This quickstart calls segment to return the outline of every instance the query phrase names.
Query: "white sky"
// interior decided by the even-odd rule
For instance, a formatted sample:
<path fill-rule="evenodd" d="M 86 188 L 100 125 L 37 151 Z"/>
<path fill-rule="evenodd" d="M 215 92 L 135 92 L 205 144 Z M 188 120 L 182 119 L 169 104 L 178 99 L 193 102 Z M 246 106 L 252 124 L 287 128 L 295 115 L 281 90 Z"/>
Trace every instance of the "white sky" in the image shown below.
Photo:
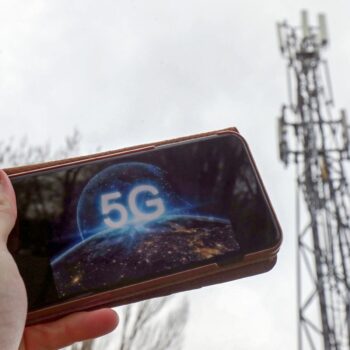
<path fill-rule="evenodd" d="M 287 102 L 285 66 L 277 48 L 275 22 L 286 19 L 293 24 L 299 23 L 299 11 L 303 8 L 309 9 L 314 17 L 320 11 L 327 12 L 331 43 L 327 56 L 329 60 L 337 108 L 350 107 L 347 97 L 350 90 L 349 2 L 344 0 L 333 1 L 319 0 L 307 1 L 199 0 L 173 1 L 166 0 L 90 1 L 0 0 L 0 140 L 27 135 L 31 143 L 40 144 L 50 141 L 54 148 L 62 144 L 65 137 L 76 127 L 82 134 L 82 150 L 85 154 L 98 148 L 109 149 L 232 126 L 237 126 L 250 144 L 262 176 L 284 230 L 284 241 L 276 268 L 268 274 L 186 293 L 191 299 L 191 316 L 187 329 L 186 350 L 237 349 L 296 349 L 295 243 L 294 220 L 294 173 L 292 169 L 284 170 L 277 157 L 276 120 L 282 103 Z"/>

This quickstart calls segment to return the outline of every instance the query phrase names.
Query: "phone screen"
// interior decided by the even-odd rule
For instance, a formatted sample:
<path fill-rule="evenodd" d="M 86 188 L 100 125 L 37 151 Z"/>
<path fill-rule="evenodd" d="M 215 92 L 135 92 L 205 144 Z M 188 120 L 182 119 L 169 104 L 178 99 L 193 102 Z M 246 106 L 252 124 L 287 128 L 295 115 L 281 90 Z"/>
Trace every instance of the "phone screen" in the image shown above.
<path fill-rule="evenodd" d="M 221 263 L 270 246 L 277 237 L 276 227 L 267 201 L 247 150 L 240 138 L 230 135 L 209 137 L 161 147 L 138 153 L 98 160 L 77 165 L 70 165 L 12 178 L 18 205 L 18 221 L 8 245 L 15 258 L 26 285 L 31 310 L 89 293 L 107 290 L 214 262 Z"/>

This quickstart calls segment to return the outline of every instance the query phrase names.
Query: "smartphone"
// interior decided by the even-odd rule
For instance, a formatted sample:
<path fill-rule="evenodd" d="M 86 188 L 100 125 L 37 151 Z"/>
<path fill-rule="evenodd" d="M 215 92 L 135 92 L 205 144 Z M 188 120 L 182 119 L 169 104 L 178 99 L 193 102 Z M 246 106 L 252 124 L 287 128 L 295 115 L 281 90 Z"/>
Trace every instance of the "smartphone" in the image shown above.
<path fill-rule="evenodd" d="M 6 169 L 16 192 L 18 211 L 17 222 L 9 238 L 8 247 L 16 262 L 27 289 L 29 310 L 26 325 L 52 320 L 75 311 L 94 309 L 106 306 L 114 306 L 231 280 L 267 271 L 275 264 L 282 236 L 280 227 L 246 142 L 235 128 L 223 130 L 88 156 L 22 167 Z"/>

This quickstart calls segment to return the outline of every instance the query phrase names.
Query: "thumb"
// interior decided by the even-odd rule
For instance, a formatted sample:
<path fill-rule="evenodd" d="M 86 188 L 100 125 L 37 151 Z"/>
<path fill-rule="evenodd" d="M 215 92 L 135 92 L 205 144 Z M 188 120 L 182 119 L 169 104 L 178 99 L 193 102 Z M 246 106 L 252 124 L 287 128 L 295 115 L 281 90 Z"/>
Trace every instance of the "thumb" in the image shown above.
<path fill-rule="evenodd" d="M 16 219 L 17 211 L 16 206 L 16 202 L 15 193 L 11 183 L 8 177 L 4 171 L 0 169 L 0 249 L 3 245 L 6 246 L 7 239 L 9 234 L 14 226 Z"/>

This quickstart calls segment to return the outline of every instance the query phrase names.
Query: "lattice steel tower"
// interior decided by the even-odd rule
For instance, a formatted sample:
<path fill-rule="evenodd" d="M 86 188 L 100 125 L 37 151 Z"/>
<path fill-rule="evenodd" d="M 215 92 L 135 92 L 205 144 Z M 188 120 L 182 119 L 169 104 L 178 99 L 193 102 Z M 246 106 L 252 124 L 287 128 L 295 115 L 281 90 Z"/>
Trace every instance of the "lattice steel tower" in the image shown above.
<path fill-rule="evenodd" d="M 342 110 L 337 118 L 333 114 L 333 100 L 327 63 L 322 56 L 324 49 L 328 43 L 326 20 L 323 14 L 319 15 L 317 26 L 310 25 L 307 12 L 302 11 L 301 26 L 293 27 L 286 22 L 278 24 L 278 36 L 281 53 L 287 61 L 287 70 L 289 103 L 282 107 L 282 116 L 278 119 L 279 133 L 279 146 L 280 158 L 285 165 L 295 163 L 297 175 L 297 212 L 296 219 L 298 243 L 297 264 L 298 298 L 298 341 L 299 349 L 312 349 L 339 350 L 350 349 L 350 198 L 349 185 L 345 172 L 346 162 L 350 159 L 348 126 L 346 112 Z"/>

